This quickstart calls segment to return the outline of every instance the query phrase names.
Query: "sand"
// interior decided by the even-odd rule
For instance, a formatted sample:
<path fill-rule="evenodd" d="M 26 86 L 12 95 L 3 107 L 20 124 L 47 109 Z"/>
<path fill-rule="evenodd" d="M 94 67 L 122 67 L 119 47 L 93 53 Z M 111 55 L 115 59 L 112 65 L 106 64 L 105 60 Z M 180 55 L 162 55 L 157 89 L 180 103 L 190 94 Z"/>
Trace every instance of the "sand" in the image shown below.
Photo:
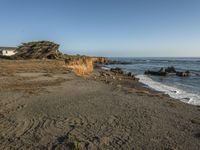
<path fill-rule="evenodd" d="M 29 69 L 28 65 L 21 67 L 15 63 L 15 67 L 10 67 L 10 63 L 0 62 L 0 68 L 2 71 L 0 77 L 0 149 L 87 149 L 91 150 L 100 149 L 122 149 L 127 150 L 131 149 L 142 150 L 160 149 L 173 150 L 196 150 L 200 149 L 200 107 L 189 105 L 157 92 L 149 90 L 137 81 L 130 77 L 113 73 L 96 68 L 90 76 L 80 77 L 76 75 L 62 66 L 57 69 L 53 66 L 58 64 L 51 62 L 51 66 L 45 63 L 37 63 L 37 69 Z M 30 62 L 33 68 L 34 62 Z"/>

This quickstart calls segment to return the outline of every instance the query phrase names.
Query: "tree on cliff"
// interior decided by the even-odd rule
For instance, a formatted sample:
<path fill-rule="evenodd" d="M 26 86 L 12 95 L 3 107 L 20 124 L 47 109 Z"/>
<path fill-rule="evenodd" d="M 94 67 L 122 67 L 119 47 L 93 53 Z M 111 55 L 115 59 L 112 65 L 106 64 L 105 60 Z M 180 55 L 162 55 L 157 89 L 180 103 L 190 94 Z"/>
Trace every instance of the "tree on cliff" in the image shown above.
<path fill-rule="evenodd" d="M 59 50 L 59 45 L 53 42 L 47 41 L 38 41 L 34 42 L 22 43 L 16 50 L 17 53 L 11 57 L 14 59 L 57 59 L 62 58 L 63 55 L 62 54 Z"/>

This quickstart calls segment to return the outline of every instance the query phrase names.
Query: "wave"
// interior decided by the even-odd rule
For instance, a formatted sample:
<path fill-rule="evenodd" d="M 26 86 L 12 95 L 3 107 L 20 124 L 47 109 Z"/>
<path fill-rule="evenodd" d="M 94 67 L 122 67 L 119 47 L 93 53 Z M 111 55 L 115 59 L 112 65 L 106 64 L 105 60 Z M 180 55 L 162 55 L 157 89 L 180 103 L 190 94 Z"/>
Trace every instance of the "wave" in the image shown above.
<path fill-rule="evenodd" d="M 200 62 L 200 58 L 167 58 L 169 59 L 165 58 L 167 59 L 157 58 L 151 58 L 153 59 L 149 58 L 143 58 L 137 59 L 133 58 L 131 59 L 131 58 L 127 60 L 135 61 L 138 62 L 136 61 L 141 62 L 180 62 L 178 63 L 185 62 L 192 63 L 196 62 Z"/>
<path fill-rule="evenodd" d="M 157 82 L 148 77 L 149 76 L 143 75 L 138 75 L 135 77 L 139 78 L 139 81 L 144 84 L 157 91 L 159 91 L 169 95 L 170 97 L 181 100 L 183 102 L 194 105 L 200 105 L 200 95 L 195 94 L 186 92 L 186 91 L 179 89 L 178 88 L 166 85 L 159 82 Z"/>
<path fill-rule="evenodd" d="M 101 69 L 106 70 L 110 70 L 110 68 L 105 66 L 102 66 Z"/>

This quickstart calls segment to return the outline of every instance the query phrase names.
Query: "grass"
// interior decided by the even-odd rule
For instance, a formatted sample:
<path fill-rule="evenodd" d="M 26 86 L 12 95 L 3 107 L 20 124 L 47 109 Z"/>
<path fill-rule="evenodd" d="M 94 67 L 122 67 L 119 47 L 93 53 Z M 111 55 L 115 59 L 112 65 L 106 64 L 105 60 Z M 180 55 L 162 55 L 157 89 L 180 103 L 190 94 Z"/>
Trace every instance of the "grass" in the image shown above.
<path fill-rule="evenodd" d="M 197 118 L 194 118 L 190 121 L 194 124 L 200 125 L 200 118 L 196 117 Z"/>
<path fill-rule="evenodd" d="M 74 150 L 81 150 L 81 146 L 79 142 L 75 141 L 74 144 Z"/>
<path fill-rule="evenodd" d="M 0 61 L 0 67 L 1 73 L 0 71 L 0 76 L 3 75 L 18 73 L 23 72 L 40 72 L 47 73 L 56 72 L 60 72 L 60 73 L 64 72 L 68 70 L 64 65 L 65 65 L 65 62 L 62 60 L 4 60 Z"/>
<path fill-rule="evenodd" d="M 59 45 L 55 43 L 50 41 L 32 41 L 34 42 L 22 43 L 23 44 L 18 47 L 20 48 L 24 46 L 44 46 L 55 45 Z"/>
<path fill-rule="evenodd" d="M 0 84 L 0 91 L 24 91 L 28 93 L 34 93 L 43 89 L 43 87 L 59 85 L 65 81 L 66 81 L 66 79 L 60 78 L 54 78 L 46 80 L 42 80 L 36 81 L 38 80 L 31 80 L 37 77 L 20 77 L 15 73 L 45 73 L 43 77 L 52 77 L 52 73 L 61 73 L 69 71 L 64 64 L 64 61 L 52 60 L 14 60 L 3 60 L 1 61 L 0 62 L 0 77 L 2 84 Z"/>
<path fill-rule="evenodd" d="M 28 93 L 33 93 L 39 91 L 40 91 L 45 87 L 50 86 L 54 86 L 59 85 L 64 82 L 68 80 L 62 78 L 58 78 L 50 80 L 33 81 L 29 81 L 24 78 L 24 80 L 13 80 L 13 82 L 5 83 L 0 85 L 0 90 L 1 92 L 10 91 L 24 91 Z"/>
<path fill-rule="evenodd" d="M 64 54 L 64 59 L 69 59 L 73 60 L 83 58 L 89 58 L 89 56 L 82 55 L 76 54 L 78 55 L 72 55 Z"/>
<path fill-rule="evenodd" d="M 64 140 L 62 138 L 62 142 L 63 142 L 72 150 L 81 150 L 82 149 L 81 146 L 80 142 L 77 140 L 75 136 L 69 134 Z"/>

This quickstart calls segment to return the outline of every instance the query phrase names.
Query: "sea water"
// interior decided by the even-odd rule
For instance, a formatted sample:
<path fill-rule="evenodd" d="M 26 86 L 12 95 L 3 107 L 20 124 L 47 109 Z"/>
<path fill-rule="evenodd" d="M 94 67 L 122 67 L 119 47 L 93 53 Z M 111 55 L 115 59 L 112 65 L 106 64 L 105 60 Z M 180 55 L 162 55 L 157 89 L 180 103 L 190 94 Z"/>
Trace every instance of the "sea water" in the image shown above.
<path fill-rule="evenodd" d="M 178 99 L 186 103 L 192 104 L 195 105 L 200 105 L 200 58 L 109 58 L 113 60 L 114 60 L 130 62 L 130 64 L 122 65 L 118 64 L 112 65 L 108 65 L 108 67 L 119 67 L 123 69 L 124 71 L 131 72 L 136 75 L 137 78 L 139 78 L 139 81 L 151 88 L 155 90 L 160 91 L 176 99 Z M 174 75 L 164 76 L 158 76 L 144 75 L 144 71 L 147 70 L 153 70 L 158 71 L 162 67 L 171 67 L 169 66 L 174 66 L 177 71 L 184 71 L 188 70 L 191 72 L 191 76 L 187 77 L 179 77 Z"/>

